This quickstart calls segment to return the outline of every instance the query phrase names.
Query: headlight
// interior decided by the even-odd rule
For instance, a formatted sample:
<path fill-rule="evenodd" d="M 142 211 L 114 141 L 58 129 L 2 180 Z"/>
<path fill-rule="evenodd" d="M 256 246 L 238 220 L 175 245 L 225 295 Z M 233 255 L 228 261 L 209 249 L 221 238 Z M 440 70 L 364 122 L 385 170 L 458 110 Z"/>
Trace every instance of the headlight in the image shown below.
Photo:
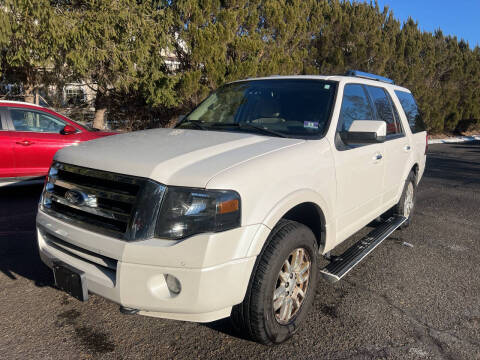
<path fill-rule="evenodd" d="M 42 211 L 46 208 L 44 207 L 50 208 L 51 206 L 51 201 L 52 203 L 50 196 L 49 196 L 52 191 L 54 186 L 50 179 L 52 179 L 56 177 L 58 173 L 58 163 L 54 162 L 51 166 L 49 170 L 48 174 L 46 177 L 44 186 L 39 202 L 39 206 Z"/>
<path fill-rule="evenodd" d="M 234 191 L 224 190 L 210 190 L 176 187 L 168 187 L 162 205 L 157 222 L 155 235 L 160 238 L 173 239 L 181 239 L 195 234 L 209 232 L 219 232 L 238 227 L 240 226 L 241 213 L 240 208 L 240 195 Z"/>

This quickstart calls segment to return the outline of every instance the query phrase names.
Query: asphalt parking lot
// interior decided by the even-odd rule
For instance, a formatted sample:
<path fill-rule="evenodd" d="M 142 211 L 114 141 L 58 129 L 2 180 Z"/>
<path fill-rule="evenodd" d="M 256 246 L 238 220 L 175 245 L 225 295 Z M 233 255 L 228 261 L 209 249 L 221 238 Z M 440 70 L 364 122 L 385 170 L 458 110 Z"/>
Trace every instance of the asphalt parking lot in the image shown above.
<path fill-rule="evenodd" d="M 93 295 L 87 303 L 82 303 L 55 289 L 50 271 L 40 261 L 36 251 L 34 230 L 36 207 L 41 187 L 0 187 L 0 359 L 49 358 L 159 358 L 194 359 L 198 358 L 357 359 L 480 359 L 480 141 L 457 144 L 430 145 L 426 174 L 418 190 L 415 218 L 409 229 L 396 232 L 340 282 L 332 285 L 320 280 L 314 305 L 308 319 L 296 336 L 281 346 L 267 347 L 243 339 L 234 333 L 228 319 L 208 324 L 197 324 L 137 316 L 122 315 L 115 304 Z"/>

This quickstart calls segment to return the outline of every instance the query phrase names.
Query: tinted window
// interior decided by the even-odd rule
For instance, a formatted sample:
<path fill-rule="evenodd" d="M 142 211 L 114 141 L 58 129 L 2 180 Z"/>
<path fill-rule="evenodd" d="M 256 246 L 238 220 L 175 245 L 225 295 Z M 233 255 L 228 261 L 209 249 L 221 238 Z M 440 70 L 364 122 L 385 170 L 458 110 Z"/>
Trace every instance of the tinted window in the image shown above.
<path fill-rule="evenodd" d="M 386 94 L 389 100 L 393 111 L 394 119 L 396 125 L 395 129 L 397 134 L 404 134 L 402 123 L 397 109 L 391 97 L 387 91 Z"/>
<path fill-rule="evenodd" d="M 47 114 L 39 112 L 27 110 L 19 109 L 11 109 L 10 112 L 11 119 L 15 130 L 18 131 L 44 132 L 51 133 L 58 133 L 62 130 L 65 125 L 65 123 L 57 118 Z"/>
<path fill-rule="evenodd" d="M 354 120 L 372 120 L 374 117 L 372 108 L 367 96 L 362 85 L 358 84 L 347 84 L 344 89 L 342 104 L 337 130 L 340 131 L 348 131 L 351 125 Z"/>
<path fill-rule="evenodd" d="M 371 86 L 367 86 L 367 90 L 371 98 L 375 108 L 378 119 L 386 122 L 387 131 L 387 135 L 392 135 L 396 134 L 401 133 L 401 126 L 399 122 L 397 122 L 398 116 L 394 116 L 394 113 L 392 109 L 392 103 L 389 96 L 383 88 L 375 87 Z"/>
<path fill-rule="evenodd" d="M 411 93 L 396 90 L 395 92 L 401 104 L 409 123 L 410 128 L 413 133 L 421 132 L 426 130 L 425 125 L 421 116 L 418 110 L 418 108 L 413 96 Z"/>
<path fill-rule="evenodd" d="M 196 108 L 179 126 L 184 127 L 191 126 L 193 121 L 198 121 L 204 128 L 229 131 L 255 131 L 255 127 L 269 130 L 292 137 L 308 137 L 321 135 L 327 125 L 336 91 L 336 83 L 318 80 L 282 79 L 245 81 L 228 84 L 220 88 Z"/>

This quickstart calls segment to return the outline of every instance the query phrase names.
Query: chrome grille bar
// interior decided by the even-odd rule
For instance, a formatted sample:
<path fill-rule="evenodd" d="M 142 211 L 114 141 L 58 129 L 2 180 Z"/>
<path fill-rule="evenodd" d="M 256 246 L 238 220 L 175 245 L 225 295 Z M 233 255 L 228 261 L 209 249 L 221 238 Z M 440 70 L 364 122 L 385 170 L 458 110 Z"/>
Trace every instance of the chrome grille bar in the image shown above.
<path fill-rule="evenodd" d="M 110 191 L 96 189 L 96 188 L 83 185 L 74 184 L 74 183 L 59 179 L 52 179 L 53 184 L 69 190 L 74 189 L 79 189 L 88 193 L 93 194 L 99 197 L 114 200 L 120 201 L 128 203 L 134 203 L 136 199 L 134 195 L 128 195 Z"/>
<path fill-rule="evenodd" d="M 122 213 L 115 211 L 111 210 L 107 210 L 100 208 L 96 207 L 84 206 L 79 206 L 71 203 L 64 198 L 54 194 L 46 194 L 47 197 L 50 197 L 51 200 L 59 203 L 66 206 L 83 211 L 89 213 L 99 216 L 124 222 L 128 222 L 131 214 Z"/>
<path fill-rule="evenodd" d="M 148 179 L 82 167 L 74 165 L 54 162 L 51 167 L 46 185 L 42 196 L 41 209 L 49 214 L 76 226 L 80 226 L 92 231 L 101 233 L 125 240 L 135 240 L 147 238 L 153 236 L 159 206 L 165 191 L 165 186 Z"/>

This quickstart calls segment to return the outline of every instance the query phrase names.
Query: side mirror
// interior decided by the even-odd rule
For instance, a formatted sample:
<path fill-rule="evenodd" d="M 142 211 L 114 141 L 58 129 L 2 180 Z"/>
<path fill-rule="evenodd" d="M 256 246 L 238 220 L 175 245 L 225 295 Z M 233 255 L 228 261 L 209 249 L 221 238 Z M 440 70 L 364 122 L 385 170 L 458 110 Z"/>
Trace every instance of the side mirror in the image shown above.
<path fill-rule="evenodd" d="M 368 120 L 356 120 L 352 122 L 352 123 L 348 131 L 344 131 L 339 134 L 344 143 L 349 144 L 364 144 L 381 143 L 385 141 L 386 135 L 386 121 Z"/>
<path fill-rule="evenodd" d="M 66 125 L 61 131 L 60 133 L 63 135 L 68 135 L 73 134 L 77 132 L 76 128 L 70 125 Z"/>

